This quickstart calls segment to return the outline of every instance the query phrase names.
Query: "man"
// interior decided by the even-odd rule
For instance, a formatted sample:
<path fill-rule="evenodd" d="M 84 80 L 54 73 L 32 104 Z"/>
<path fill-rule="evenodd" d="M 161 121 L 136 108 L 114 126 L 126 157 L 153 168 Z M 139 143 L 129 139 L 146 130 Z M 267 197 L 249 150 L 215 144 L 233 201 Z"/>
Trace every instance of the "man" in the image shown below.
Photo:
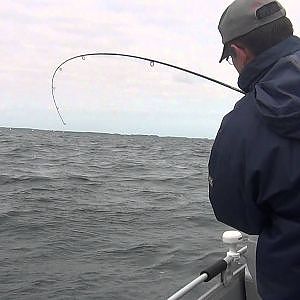
<path fill-rule="evenodd" d="M 277 1 L 265 0 L 235 0 L 225 11 L 220 19 L 219 28 L 224 46 L 220 62 L 225 59 L 231 59 L 239 75 L 238 85 L 246 94 L 223 120 L 212 149 L 209 165 L 210 198 L 217 220 L 249 234 L 259 235 L 257 249 L 257 276 L 258 292 L 264 300 L 293 300 L 300 299 L 300 39 L 293 35 L 293 29 L 284 9 Z"/>

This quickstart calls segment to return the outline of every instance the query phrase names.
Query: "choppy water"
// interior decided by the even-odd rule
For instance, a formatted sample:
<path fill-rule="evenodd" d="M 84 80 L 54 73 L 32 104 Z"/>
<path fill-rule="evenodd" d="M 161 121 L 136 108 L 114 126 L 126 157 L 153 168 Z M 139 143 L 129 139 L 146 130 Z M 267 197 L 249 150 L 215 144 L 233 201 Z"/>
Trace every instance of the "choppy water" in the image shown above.
<path fill-rule="evenodd" d="M 162 138 L 154 136 L 131 136 L 85 133 L 69 133 L 0 128 L 0 299 L 165 299 L 183 285 L 198 275 L 202 268 L 222 256 L 224 250 L 220 241 L 220 236 L 225 227 L 215 221 L 207 196 L 207 164 L 212 141 L 199 139 L 175 138 Z"/>

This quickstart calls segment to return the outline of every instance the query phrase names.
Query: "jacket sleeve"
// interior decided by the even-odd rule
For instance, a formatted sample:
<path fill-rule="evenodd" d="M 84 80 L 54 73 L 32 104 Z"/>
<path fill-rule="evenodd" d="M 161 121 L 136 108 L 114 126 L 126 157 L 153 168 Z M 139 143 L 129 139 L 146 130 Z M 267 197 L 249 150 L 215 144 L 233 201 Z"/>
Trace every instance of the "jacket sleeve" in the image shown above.
<path fill-rule="evenodd" d="M 226 121 L 227 115 L 224 119 L 214 143 L 211 153 L 209 163 L 209 196 L 216 218 L 220 221 L 239 230 L 249 234 L 259 234 L 264 226 L 266 219 L 263 209 L 257 204 L 258 190 L 259 172 L 252 171 L 249 175 L 246 166 L 246 146 L 247 142 L 239 131 L 239 127 L 233 126 L 227 126 Z"/>

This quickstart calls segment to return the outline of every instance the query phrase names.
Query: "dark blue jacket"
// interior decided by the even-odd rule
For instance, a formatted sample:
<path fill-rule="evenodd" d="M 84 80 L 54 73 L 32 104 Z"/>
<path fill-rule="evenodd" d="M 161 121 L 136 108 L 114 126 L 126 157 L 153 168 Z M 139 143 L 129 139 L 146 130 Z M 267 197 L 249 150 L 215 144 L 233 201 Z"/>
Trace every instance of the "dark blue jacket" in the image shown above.
<path fill-rule="evenodd" d="M 258 289 L 264 300 L 287 300 L 300 299 L 300 38 L 293 36 L 261 54 L 245 67 L 239 78 L 239 87 L 247 93 L 224 118 L 212 149 L 209 165 L 210 183 L 210 198 L 217 220 L 249 234 L 259 234 L 257 253 L 257 271 Z"/>

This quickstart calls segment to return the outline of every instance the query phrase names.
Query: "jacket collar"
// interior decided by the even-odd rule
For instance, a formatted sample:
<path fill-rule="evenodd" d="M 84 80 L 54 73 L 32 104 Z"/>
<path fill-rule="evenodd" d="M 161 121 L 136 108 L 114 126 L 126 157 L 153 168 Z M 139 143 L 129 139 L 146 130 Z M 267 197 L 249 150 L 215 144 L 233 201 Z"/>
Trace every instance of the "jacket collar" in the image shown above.
<path fill-rule="evenodd" d="M 289 55 L 295 52 L 300 49 L 300 39 L 296 36 L 292 36 L 279 43 L 273 47 L 265 51 L 259 55 L 252 61 L 246 66 L 240 75 L 238 80 L 238 84 L 241 89 L 246 92 L 250 92 L 254 87 L 254 86 L 275 63 L 281 58 Z"/>

